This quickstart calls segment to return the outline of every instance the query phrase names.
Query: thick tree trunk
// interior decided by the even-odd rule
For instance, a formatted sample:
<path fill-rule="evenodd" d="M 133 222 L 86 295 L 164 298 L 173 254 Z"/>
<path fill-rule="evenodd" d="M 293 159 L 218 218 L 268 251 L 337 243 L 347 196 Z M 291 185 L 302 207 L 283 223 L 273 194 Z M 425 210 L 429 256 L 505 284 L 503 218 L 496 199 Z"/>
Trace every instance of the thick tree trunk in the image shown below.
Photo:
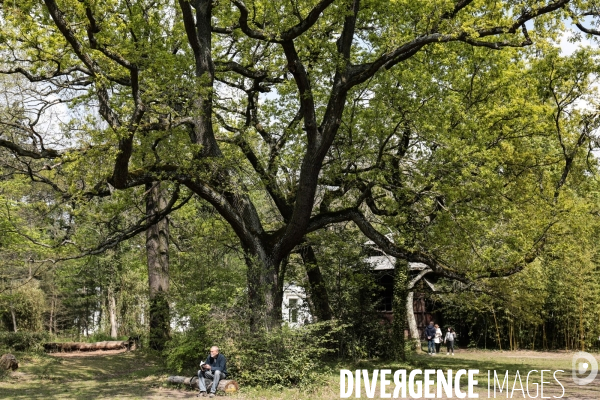
<path fill-rule="evenodd" d="M 110 334 L 111 338 L 117 338 L 117 313 L 116 302 L 113 289 L 110 286 L 108 289 L 108 307 L 110 327 Z"/>
<path fill-rule="evenodd" d="M 416 319 L 414 312 L 414 293 L 412 290 L 407 293 L 406 300 L 406 312 L 409 330 L 411 346 L 416 352 L 421 352 L 420 337 L 418 330 Z"/>
<path fill-rule="evenodd" d="M 392 309 L 394 313 L 393 324 L 393 340 L 391 352 L 392 358 L 397 361 L 406 361 L 405 342 L 405 332 L 407 323 L 407 316 L 405 304 L 407 296 L 408 272 L 408 263 L 403 260 L 397 260 L 395 267 L 395 273 Z"/>
<path fill-rule="evenodd" d="M 167 296 L 169 288 L 169 256 L 168 247 L 169 227 L 167 218 L 164 218 L 146 231 L 146 247 L 148 271 L 149 293 L 149 311 L 150 333 L 149 344 L 151 348 L 161 351 L 170 337 L 170 314 Z M 151 217 L 167 206 L 160 182 L 145 186 L 148 192 L 146 200 L 146 215 Z"/>
<path fill-rule="evenodd" d="M 246 255 L 248 290 L 248 298 L 250 314 L 250 324 L 253 330 L 264 330 L 268 332 L 281 328 L 282 314 L 283 288 L 280 282 L 279 275 L 279 264 L 275 264 L 272 259 L 265 252 L 261 251 L 259 255 Z"/>
<path fill-rule="evenodd" d="M 249 305 L 250 313 L 250 325 L 254 328 L 270 331 L 281 326 L 281 305 L 283 296 L 282 285 L 279 279 L 279 269 L 281 261 L 285 257 L 278 257 L 276 262 L 262 241 L 266 235 L 257 212 L 247 195 L 236 191 L 222 190 L 221 192 L 227 204 L 215 200 L 214 195 L 191 182 L 185 183 L 189 188 L 210 201 L 230 222 L 235 221 L 232 226 L 240 238 L 246 254 Z M 211 54 L 212 42 L 211 20 L 213 0 L 197 0 L 192 7 L 189 1 L 179 0 L 185 31 L 194 55 L 198 82 L 194 106 L 196 110 L 190 135 L 191 142 L 199 146 L 199 151 L 195 154 L 195 158 L 221 157 L 222 153 L 214 136 L 212 117 L 212 110 L 215 70 Z M 243 186 L 239 180 L 232 180 L 233 174 L 225 167 L 217 171 L 212 171 L 211 178 L 215 187 L 229 187 Z M 243 220 L 243 224 L 239 224 L 239 220 Z"/>
<path fill-rule="evenodd" d="M 313 306 L 314 317 L 315 317 L 317 321 L 326 321 L 332 319 L 332 312 L 330 306 L 328 294 L 326 286 L 312 246 L 305 246 L 300 251 L 307 274 L 309 285 L 309 299 Z"/>

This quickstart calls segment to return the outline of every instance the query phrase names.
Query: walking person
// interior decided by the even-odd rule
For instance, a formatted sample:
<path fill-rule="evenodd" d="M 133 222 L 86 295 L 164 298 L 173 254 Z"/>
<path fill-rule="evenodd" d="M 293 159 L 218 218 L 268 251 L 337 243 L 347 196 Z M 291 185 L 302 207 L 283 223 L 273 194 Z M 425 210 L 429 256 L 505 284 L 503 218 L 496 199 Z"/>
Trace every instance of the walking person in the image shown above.
<path fill-rule="evenodd" d="M 436 353 L 440 353 L 440 349 L 442 341 L 443 334 L 438 324 L 435 324 L 434 326 L 436 330 L 435 332 L 434 341 L 435 345 Z"/>
<path fill-rule="evenodd" d="M 447 355 L 451 354 L 454 355 L 454 343 L 456 336 L 453 329 L 449 327 L 445 337 L 444 342 L 446 343 L 447 349 Z"/>
<path fill-rule="evenodd" d="M 425 335 L 428 341 L 428 354 L 433 355 L 435 354 L 435 347 L 434 340 L 436 332 L 433 321 L 431 321 L 425 330 Z"/>

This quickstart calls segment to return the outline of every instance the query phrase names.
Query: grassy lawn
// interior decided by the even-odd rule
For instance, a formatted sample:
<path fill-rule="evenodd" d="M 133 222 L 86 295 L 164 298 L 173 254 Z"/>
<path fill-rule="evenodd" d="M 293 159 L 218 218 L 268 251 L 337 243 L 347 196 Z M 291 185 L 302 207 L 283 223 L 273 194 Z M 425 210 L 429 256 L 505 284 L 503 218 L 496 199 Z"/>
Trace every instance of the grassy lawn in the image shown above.
<path fill-rule="evenodd" d="M 0 381 L 0 398 L 21 399 L 65 399 L 154 398 L 147 395 L 158 391 L 161 384 L 161 369 L 156 361 L 146 356 L 132 352 L 105 356 L 66 358 L 61 358 L 44 355 L 16 355 L 19 362 L 19 369 Z"/>
<path fill-rule="evenodd" d="M 475 376 L 478 381 L 478 392 L 481 398 L 488 398 L 488 371 L 490 371 L 490 398 L 494 398 L 493 386 L 494 370 L 498 375 L 501 383 L 507 370 L 509 374 L 508 385 L 510 390 L 508 397 L 517 398 L 530 398 L 527 393 L 527 375 L 529 371 L 538 370 L 530 374 L 529 388 L 531 397 L 535 397 L 540 383 L 541 379 L 541 370 L 548 370 L 552 372 L 544 372 L 544 384 L 544 397 L 560 397 L 564 399 L 600 399 L 600 375 L 591 384 L 584 386 L 579 386 L 574 383 L 572 377 L 572 361 L 573 353 L 567 352 L 543 352 L 521 351 L 510 352 L 490 351 L 462 351 L 454 356 L 438 355 L 434 356 L 422 355 L 414 357 L 414 364 L 425 366 L 429 368 L 455 371 L 459 369 L 479 369 L 479 374 Z M 506 398 L 506 390 L 502 394 L 497 390 L 495 398 Z M 561 370 L 565 372 L 557 372 L 556 377 L 560 384 L 554 379 L 553 375 L 556 370 Z M 520 389 L 522 384 L 525 393 L 519 390 L 512 391 L 514 385 L 516 389 Z M 519 370 L 521 384 L 515 377 Z M 541 393 L 538 393 L 537 398 L 541 398 Z M 465 380 L 463 385 L 467 385 Z"/>
<path fill-rule="evenodd" d="M 20 365 L 19 369 L 0 380 L 0 398 L 13 399 L 140 399 L 195 398 L 196 391 L 171 386 L 164 383 L 168 374 L 164 369 L 161 360 L 140 352 L 126 352 L 118 354 L 95 356 L 61 358 L 45 355 L 16 354 Z M 509 388 L 513 387 L 516 371 L 520 372 L 523 388 L 526 389 L 526 375 L 531 370 L 554 370 L 561 369 L 565 371 L 556 375 L 565 388 L 563 399 L 600 399 L 600 376 L 592 384 L 585 386 L 576 386 L 571 379 L 572 353 L 560 352 L 530 352 L 458 351 L 454 357 L 443 355 L 430 356 L 426 354 L 414 355 L 410 359 L 411 368 L 452 370 L 465 369 L 479 369 L 477 393 L 483 398 L 487 398 L 487 370 L 496 370 L 503 378 L 505 371 L 509 370 Z M 331 364 L 325 372 L 328 384 L 316 388 L 313 392 L 309 393 L 294 389 L 279 390 L 242 387 L 240 392 L 227 396 L 234 399 L 340 399 L 340 369 L 368 369 L 389 369 L 394 370 L 408 368 L 406 364 L 378 362 L 362 362 L 357 364 Z M 551 381 L 544 386 L 544 397 L 561 396 L 562 389 L 550 374 L 544 374 L 544 381 Z M 540 372 L 530 375 L 530 390 L 533 397 L 536 389 L 532 382 L 540 383 Z M 515 391 L 512 398 L 523 398 L 522 391 Z M 506 398 L 506 392 L 497 393 L 497 398 Z M 380 398 L 378 389 L 375 398 Z M 462 384 L 463 389 L 466 385 L 465 379 Z M 387 392 L 393 392 L 393 385 Z M 363 388 L 362 398 L 366 398 Z"/>

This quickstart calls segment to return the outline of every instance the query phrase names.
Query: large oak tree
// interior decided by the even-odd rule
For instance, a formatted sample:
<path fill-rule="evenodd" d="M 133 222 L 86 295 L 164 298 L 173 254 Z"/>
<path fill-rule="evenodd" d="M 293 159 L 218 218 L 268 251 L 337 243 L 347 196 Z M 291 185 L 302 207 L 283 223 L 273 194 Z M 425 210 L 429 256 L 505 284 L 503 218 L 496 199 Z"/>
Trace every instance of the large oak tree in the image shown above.
<path fill-rule="evenodd" d="M 536 37 L 556 31 L 562 17 L 586 13 L 586 3 L 565 1 L 339 1 L 330 0 L 295 2 L 182 0 L 174 1 L 103 1 L 46 0 L 2 3 L 2 31 L 0 42 L 3 74 L 19 74 L 35 84 L 28 102 L 27 119 L 2 121 L 0 145 L 10 152 L 15 165 L 35 180 L 51 185 L 61 200 L 76 204 L 98 198 L 119 198 L 124 192 L 147 196 L 154 182 L 167 181 L 173 184 L 170 196 L 156 212 L 109 237 L 104 243 L 77 249 L 84 253 L 95 253 L 149 228 L 182 203 L 179 195 L 186 190 L 209 202 L 236 232 L 245 254 L 252 325 L 273 328 L 280 324 L 285 259 L 300 245 L 309 269 L 316 297 L 324 296 L 310 248 L 303 245 L 307 234 L 335 222 L 350 221 L 389 253 L 406 260 L 423 262 L 448 276 L 463 279 L 426 250 L 392 242 L 378 232 L 363 211 L 374 208 L 373 185 L 360 183 L 348 185 L 347 175 L 367 165 L 346 164 L 354 170 L 325 171 L 329 165 L 341 165 L 334 144 L 342 126 L 357 124 L 349 107 L 363 93 L 366 103 L 386 88 L 383 78 L 423 51 L 454 42 L 497 50 L 530 45 Z M 66 104 L 61 122 L 45 117 L 47 110 Z M 402 144 L 405 137 L 403 130 L 389 131 L 390 143 Z M 369 131 L 356 126 L 354 141 L 360 143 L 368 139 Z M 318 312 L 327 319 L 326 304 Z M 70 236 L 60 240 L 74 243 Z"/>

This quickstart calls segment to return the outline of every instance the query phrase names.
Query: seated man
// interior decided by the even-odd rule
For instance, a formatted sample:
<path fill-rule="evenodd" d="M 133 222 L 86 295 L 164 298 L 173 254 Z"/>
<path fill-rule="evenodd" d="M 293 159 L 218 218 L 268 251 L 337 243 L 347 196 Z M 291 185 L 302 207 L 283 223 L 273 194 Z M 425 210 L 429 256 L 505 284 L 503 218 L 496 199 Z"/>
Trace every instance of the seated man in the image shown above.
<path fill-rule="evenodd" d="M 204 398 L 207 394 L 207 390 L 205 384 L 205 378 L 213 380 L 209 397 L 214 397 L 220 380 L 225 378 L 227 374 L 225 356 L 219 353 L 219 349 L 216 345 L 210 348 L 210 353 L 205 362 L 201 363 L 201 368 L 198 372 L 198 383 L 200 392 L 198 396 L 203 396 Z"/>

